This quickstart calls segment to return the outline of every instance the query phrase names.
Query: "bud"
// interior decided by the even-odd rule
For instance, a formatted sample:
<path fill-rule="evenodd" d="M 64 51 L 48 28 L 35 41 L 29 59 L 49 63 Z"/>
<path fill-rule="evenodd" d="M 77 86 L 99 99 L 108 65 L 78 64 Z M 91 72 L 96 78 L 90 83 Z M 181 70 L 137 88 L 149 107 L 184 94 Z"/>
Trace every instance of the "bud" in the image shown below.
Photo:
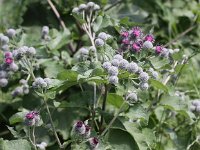
<path fill-rule="evenodd" d="M 0 78 L 6 78 L 7 76 L 7 72 L 3 70 L 1 70 L 0 73 Z"/>
<path fill-rule="evenodd" d="M 89 139 L 89 143 L 92 150 L 93 150 L 97 149 L 99 145 L 99 140 L 95 137 L 93 137 Z"/>
<path fill-rule="evenodd" d="M 147 49 L 152 49 L 153 47 L 153 46 L 152 42 L 148 41 L 146 41 L 143 43 L 143 47 Z"/>
<path fill-rule="evenodd" d="M 101 7 L 97 4 L 95 4 L 94 7 L 94 11 L 98 11 L 100 8 Z"/>
<path fill-rule="evenodd" d="M 85 134 L 86 128 L 83 122 L 81 121 L 79 121 L 75 123 L 73 127 L 73 131 L 76 133 L 80 135 L 84 135 Z"/>
<path fill-rule="evenodd" d="M 99 38 L 105 41 L 107 40 L 107 34 L 104 32 L 102 32 L 98 34 L 98 38 Z"/>
<path fill-rule="evenodd" d="M 105 45 L 103 44 L 105 44 L 103 40 L 99 38 L 98 37 L 95 41 L 95 45 L 98 47 L 101 47 Z"/>
<path fill-rule="evenodd" d="M 81 49 L 80 47 L 80 52 L 82 56 L 88 56 L 89 54 L 89 50 L 83 47 Z"/>
<path fill-rule="evenodd" d="M 72 13 L 79 14 L 80 12 L 79 13 L 79 9 L 80 8 L 77 7 L 73 8 Z"/>
<path fill-rule="evenodd" d="M 141 74 L 140 72 L 139 79 L 141 82 L 147 82 L 149 80 L 149 76 L 146 72 L 142 72 Z"/>
<path fill-rule="evenodd" d="M 102 67 L 108 71 L 111 66 L 111 63 L 109 62 L 104 62 L 102 66 Z"/>
<path fill-rule="evenodd" d="M 116 76 L 110 76 L 108 80 L 110 81 L 108 82 L 115 85 L 118 84 L 118 77 Z"/>
<path fill-rule="evenodd" d="M 4 56 L 5 58 L 12 57 L 12 52 L 7 51 L 7 52 L 4 53 Z"/>
<path fill-rule="evenodd" d="M 88 2 L 87 5 L 88 10 L 89 9 L 93 9 L 95 4 L 94 2 Z"/>
<path fill-rule="evenodd" d="M 138 65 L 136 63 L 132 62 L 128 64 L 127 69 L 130 73 L 136 73 L 138 70 Z"/>
<path fill-rule="evenodd" d="M 0 87 L 6 87 L 8 83 L 8 80 L 5 78 L 1 78 L 0 81 Z"/>
<path fill-rule="evenodd" d="M 23 95 L 23 88 L 21 87 L 16 87 L 14 91 L 11 92 L 13 93 L 11 93 L 13 97 L 19 96 Z"/>
<path fill-rule="evenodd" d="M 79 7 L 79 11 L 83 11 L 87 9 L 87 5 L 85 4 L 80 4 Z"/>
<path fill-rule="evenodd" d="M 49 27 L 47 26 L 43 26 L 42 31 L 42 35 L 45 36 L 43 35 L 48 35 L 49 33 Z"/>
<path fill-rule="evenodd" d="M 143 90 L 148 90 L 149 86 L 148 83 L 142 82 L 139 84 L 140 89 Z"/>
<path fill-rule="evenodd" d="M 84 133 L 85 138 L 89 138 L 91 133 L 91 127 L 87 125 L 85 125 L 86 130 L 85 131 L 85 135 Z"/>
<path fill-rule="evenodd" d="M 113 66 L 118 67 L 120 62 L 119 61 L 118 59 L 113 59 L 111 62 L 111 63 Z"/>
<path fill-rule="evenodd" d="M 9 69 L 14 72 L 18 71 L 19 68 L 18 65 L 13 62 L 14 63 L 12 63 L 9 65 Z"/>
<path fill-rule="evenodd" d="M 159 75 L 157 71 L 153 71 L 152 73 L 152 77 L 155 79 L 159 79 L 158 78 Z"/>
<path fill-rule="evenodd" d="M 36 53 L 36 51 L 34 47 L 30 47 L 30 49 L 29 47 L 26 53 L 29 55 L 27 56 L 34 56 Z"/>
<path fill-rule="evenodd" d="M 114 55 L 113 59 L 122 60 L 124 58 L 119 54 L 115 54 L 117 55 Z"/>
<path fill-rule="evenodd" d="M 127 101 L 131 104 L 132 104 L 138 101 L 137 96 L 138 95 L 134 92 L 129 94 L 128 94 L 126 98 Z"/>
<path fill-rule="evenodd" d="M 0 48 L 4 51 L 8 51 L 9 50 L 9 46 L 6 44 L 4 45 Z"/>
<path fill-rule="evenodd" d="M 28 126 L 34 126 L 34 125 L 38 126 L 40 119 L 39 113 L 35 111 L 30 111 L 32 112 L 28 112 L 25 116 L 25 124 Z"/>
<path fill-rule="evenodd" d="M 6 36 L 2 35 L 0 40 L 2 45 L 7 45 L 9 42 L 9 38 Z"/>
<path fill-rule="evenodd" d="M 111 76 L 117 76 L 118 74 L 118 68 L 114 66 L 111 66 L 108 71 L 108 74 Z"/>
<path fill-rule="evenodd" d="M 15 36 L 16 32 L 14 29 L 8 29 L 7 32 L 8 37 L 10 37 L 11 38 Z"/>
<path fill-rule="evenodd" d="M 127 68 L 129 64 L 129 62 L 127 60 L 123 59 L 121 60 L 120 60 L 119 64 L 119 68 L 122 69 L 127 69 Z"/>

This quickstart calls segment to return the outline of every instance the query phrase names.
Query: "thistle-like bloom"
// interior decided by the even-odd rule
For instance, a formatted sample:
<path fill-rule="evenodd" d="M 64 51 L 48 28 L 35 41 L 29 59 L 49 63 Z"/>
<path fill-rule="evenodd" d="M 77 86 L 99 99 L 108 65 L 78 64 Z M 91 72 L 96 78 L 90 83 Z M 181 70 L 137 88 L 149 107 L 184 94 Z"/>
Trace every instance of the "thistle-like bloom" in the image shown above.
<path fill-rule="evenodd" d="M 28 112 L 25 116 L 25 123 L 27 126 L 31 126 L 36 125 L 37 126 L 40 120 L 40 118 L 39 113 L 35 111 L 30 111 L 32 112 Z"/>
<path fill-rule="evenodd" d="M 134 27 L 131 32 L 131 35 L 136 38 L 140 37 L 142 34 L 141 28 L 139 27 Z"/>
<path fill-rule="evenodd" d="M 98 138 L 94 137 L 93 137 L 89 139 L 89 143 L 92 150 L 93 150 L 97 149 L 99 145 L 99 141 Z"/>
<path fill-rule="evenodd" d="M 75 123 L 73 128 L 75 133 L 80 135 L 84 135 L 86 130 L 86 128 L 83 122 L 82 121 L 78 121 Z"/>
<path fill-rule="evenodd" d="M 130 93 L 129 93 L 126 98 L 126 99 L 130 104 L 134 103 L 138 101 L 137 94 L 134 92 Z"/>
<path fill-rule="evenodd" d="M 164 47 L 160 45 L 157 45 L 155 48 L 155 52 L 158 54 L 160 54 L 163 50 Z"/>
<path fill-rule="evenodd" d="M 149 34 L 145 36 L 144 40 L 146 41 L 150 41 L 152 43 L 156 42 L 155 41 L 154 36 L 151 34 Z"/>
<path fill-rule="evenodd" d="M 8 65 L 12 64 L 14 60 L 13 59 L 12 57 L 9 57 L 5 58 L 5 63 Z"/>
<path fill-rule="evenodd" d="M 138 52 L 140 52 L 142 47 L 140 43 L 138 42 L 136 42 L 132 44 L 132 47 L 133 51 Z"/>
<path fill-rule="evenodd" d="M 85 135 L 84 133 L 85 138 L 89 138 L 91 133 L 91 127 L 87 125 L 85 125 Z"/>
<path fill-rule="evenodd" d="M 127 31 L 123 31 L 120 33 L 123 38 L 125 38 L 129 37 L 129 32 Z"/>

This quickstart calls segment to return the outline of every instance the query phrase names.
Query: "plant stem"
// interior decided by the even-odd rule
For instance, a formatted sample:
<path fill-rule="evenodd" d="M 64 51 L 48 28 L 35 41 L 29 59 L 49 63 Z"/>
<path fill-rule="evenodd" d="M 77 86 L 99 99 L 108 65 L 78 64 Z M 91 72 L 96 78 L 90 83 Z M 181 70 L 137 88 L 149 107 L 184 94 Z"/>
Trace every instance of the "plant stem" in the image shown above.
<path fill-rule="evenodd" d="M 52 9 L 53 11 L 60 23 L 64 30 L 65 29 L 66 29 L 65 23 L 64 22 L 61 18 L 60 15 L 57 10 L 53 3 L 52 4 L 51 0 L 47 0 L 47 1 Z"/>
<path fill-rule="evenodd" d="M 31 136 L 31 130 L 29 126 L 28 131 L 28 137 L 30 142 L 34 147 L 35 150 L 37 150 L 37 148 L 35 144 L 36 143 L 32 141 Z"/>
<path fill-rule="evenodd" d="M 103 122 L 104 119 L 103 114 L 103 110 L 104 112 L 106 108 L 106 104 L 108 92 L 108 85 L 106 84 L 104 85 L 105 89 L 105 90 L 103 98 L 102 109 L 102 113 L 100 123 L 100 130 L 102 130 Z"/>
<path fill-rule="evenodd" d="M 100 136 L 103 136 L 109 129 L 117 118 L 121 112 L 122 109 L 126 102 L 124 101 L 120 107 L 117 113 L 113 118 L 109 124 L 108 125 L 106 129 L 102 132 Z"/>
<path fill-rule="evenodd" d="M 33 127 L 32 134 L 34 146 L 35 150 L 37 150 L 36 144 L 35 131 L 35 124 Z"/>
<path fill-rule="evenodd" d="M 60 141 L 57 134 L 55 127 L 53 123 L 53 119 L 52 119 L 51 115 L 48 104 L 47 105 L 46 99 L 44 96 L 44 100 L 43 98 L 47 111 L 50 121 L 53 131 L 54 135 L 56 138 L 58 144 L 61 149 L 63 149 L 63 146 Z"/>

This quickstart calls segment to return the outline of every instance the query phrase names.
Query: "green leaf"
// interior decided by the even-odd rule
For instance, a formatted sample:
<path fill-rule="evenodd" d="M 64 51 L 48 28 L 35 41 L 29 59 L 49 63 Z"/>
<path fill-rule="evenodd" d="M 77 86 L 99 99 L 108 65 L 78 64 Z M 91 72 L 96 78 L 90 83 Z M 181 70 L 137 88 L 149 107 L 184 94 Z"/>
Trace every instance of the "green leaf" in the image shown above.
<path fill-rule="evenodd" d="M 23 122 L 24 120 L 24 119 L 26 112 L 19 112 L 15 114 L 9 118 L 9 122 L 11 125 L 17 123 Z"/>
<path fill-rule="evenodd" d="M 21 140 L 23 139 L 17 140 L 11 140 L 11 141 L 0 139 L 0 149 L 3 150 L 31 150 L 31 148 L 30 143 L 26 140 Z"/>
<path fill-rule="evenodd" d="M 162 90 L 166 92 L 167 93 L 168 93 L 168 89 L 167 86 L 164 85 L 164 84 L 157 80 L 151 79 L 150 78 L 150 82 L 152 86 L 160 90 Z"/>
<path fill-rule="evenodd" d="M 67 70 L 60 72 L 57 77 L 58 79 L 62 80 L 75 81 L 77 80 L 78 74 L 76 71 L 70 70 Z"/>
<path fill-rule="evenodd" d="M 158 57 L 153 57 L 149 59 L 149 60 L 154 68 L 156 69 L 160 69 L 166 65 L 169 64 L 169 60 L 167 59 L 162 59 Z"/>
<path fill-rule="evenodd" d="M 121 106 L 124 102 L 124 101 L 123 97 L 114 93 L 109 93 L 107 96 L 107 102 L 112 105 L 116 107 L 116 108 L 120 108 Z M 127 104 L 123 107 L 127 109 L 128 108 L 128 104 Z"/>
<path fill-rule="evenodd" d="M 69 38 L 70 32 L 70 31 L 66 29 L 64 31 L 58 32 L 54 29 L 53 30 L 55 31 L 52 31 L 52 36 L 50 32 L 50 35 L 52 37 L 54 38 L 46 45 L 48 46 L 50 50 L 57 50 L 61 48 L 65 45 L 69 43 L 70 41 L 70 36 Z"/>
<path fill-rule="evenodd" d="M 93 29 L 96 33 L 98 31 L 102 23 L 103 19 L 103 17 L 102 16 L 98 16 L 93 26 Z"/>
<path fill-rule="evenodd" d="M 139 150 L 139 148 L 136 143 L 136 142 L 132 136 L 131 138 L 131 135 L 127 132 L 123 130 L 117 129 L 111 129 L 109 132 L 108 137 L 108 141 L 109 143 L 112 147 L 112 149 L 121 150 Z"/>
<path fill-rule="evenodd" d="M 140 130 L 135 123 L 125 122 L 124 121 L 124 125 L 128 133 L 129 132 L 135 140 L 140 150 L 144 150 L 151 149 L 150 145 L 154 145 L 153 144 L 155 141 L 155 135 L 154 135 L 152 130 L 148 129 L 146 129 Z"/>

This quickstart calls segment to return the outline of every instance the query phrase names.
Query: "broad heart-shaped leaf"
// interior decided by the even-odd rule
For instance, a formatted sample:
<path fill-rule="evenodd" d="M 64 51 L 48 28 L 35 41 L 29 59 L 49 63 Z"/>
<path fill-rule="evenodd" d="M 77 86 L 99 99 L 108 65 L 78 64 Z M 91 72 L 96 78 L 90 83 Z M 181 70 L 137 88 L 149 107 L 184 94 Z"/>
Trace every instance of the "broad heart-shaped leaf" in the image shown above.
<path fill-rule="evenodd" d="M 132 136 L 127 132 L 125 130 L 115 129 L 110 129 L 109 134 L 107 136 L 108 139 L 107 139 L 109 143 L 112 147 L 113 149 L 118 150 L 140 150 L 136 142 Z"/>
<path fill-rule="evenodd" d="M 17 140 L 9 140 L 11 141 L 0 139 L 0 150 L 31 150 L 31 147 L 30 143 L 26 140 L 21 140 L 23 139 Z"/>
<path fill-rule="evenodd" d="M 59 73 L 65 70 L 62 65 L 57 62 L 56 62 L 51 59 L 40 59 L 40 63 L 43 64 L 41 65 L 45 67 L 44 72 L 47 77 L 52 78 L 56 78 Z"/>
<path fill-rule="evenodd" d="M 162 90 L 166 92 L 168 92 L 168 90 L 167 86 L 164 85 L 164 84 L 157 80 L 151 79 L 150 80 L 151 85 L 157 89 Z"/>
<path fill-rule="evenodd" d="M 24 119 L 26 112 L 19 112 L 15 114 L 9 118 L 9 121 L 11 125 L 17 123 L 23 122 L 24 120 Z"/>
<path fill-rule="evenodd" d="M 164 58 L 161 58 L 158 56 L 154 57 L 149 59 L 149 60 L 151 64 L 152 64 L 155 69 L 159 69 L 163 67 L 168 64 L 169 64 L 169 60 Z"/>
<path fill-rule="evenodd" d="M 144 129 L 140 130 L 135 123 L 127 122 L 127 121 L 123 123 L 128 133 L 129 132 L 135 140 L 140 150 L 146 150 L 152 146 L 150 145 L 153 145 L 155 139 L 155 135 L 154 135 L 152 130 L 145 128 L 147 129 Z"/>
<path fill-rule="evenodd" d="M 53 29 L 51 37 L 53 37 L 53 39 L 51 39 L 51 41 L 46 45 L 48 46 L 50 50 L 58 50 L 58 49 L 63 47 L 65 45 L 70 42 L 70 38 L 69 34 L 70 36 L 70 31 L 66 29 L 64 31 L 58 32 L 57 30 Z"/>
<path fill-rule="evenodd" d="M 61 80 L 65 80 L 76 81 L 78 76 L 78 73 L 76 71 L 70 70 L 65 70 L 61 72 L 57 75 L 57 78 Z"/>
<path fill-rule="evenodd" d="M 123 97 L 114 93 L 109 93 L 107 96 L 107 102 L 112 105 L 116 107 L 116 108 L 120 108 L 121 106 L 124 102 L 124 101 Z M 125 107 L 124 108 L 128 109 L 126 108 L 128 108 L 128 104 L 127 104 L 123 106 Z"/>

